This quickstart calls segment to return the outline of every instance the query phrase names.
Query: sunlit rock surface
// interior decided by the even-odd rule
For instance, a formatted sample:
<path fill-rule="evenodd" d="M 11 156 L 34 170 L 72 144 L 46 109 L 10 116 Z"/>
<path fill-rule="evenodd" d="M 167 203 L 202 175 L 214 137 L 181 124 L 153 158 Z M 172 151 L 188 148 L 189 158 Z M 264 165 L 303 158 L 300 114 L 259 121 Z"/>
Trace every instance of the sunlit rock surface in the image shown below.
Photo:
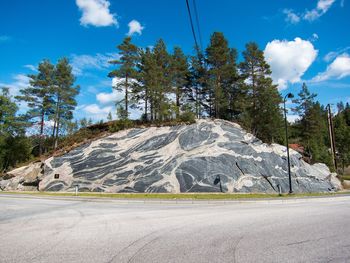
<path fill-rule="evenodd" d="M 215 177 L 220 176 L 223 192 L 253 192 L 276 193 L 280 185 L 282 192 L 288 192 L 289 188 L 287 168 L 286 147 L 277 144 L 267 145 L 242 129 L 239 125 L 221 120 L 199 120 L 196 124 L 171 127 L 154 127 L 142 129 L 132 129 L 119 132 L 77 148 L 62 156 L 49 158 L 44 162 L 42 174 L 38 174 L 40 181 L 38 186 L 39 190 L 52 191 L 73 191 L 74 187 L 78 185 L 80 191 L 129 192 L 220 192 L 219 184 L 214 185 Z M 290 152 L 293 188 L 294 192 L 326 192 L 340 189 L 340 183 L 324 164 L 309 165 L 303 161 L 300 154 L 292 150 Z M 5 184 L 15 179 L 0 181 L 0 185 L 4 190 L 10 188 Z M 15 182 L 10 187 L 15 188 Z"/>

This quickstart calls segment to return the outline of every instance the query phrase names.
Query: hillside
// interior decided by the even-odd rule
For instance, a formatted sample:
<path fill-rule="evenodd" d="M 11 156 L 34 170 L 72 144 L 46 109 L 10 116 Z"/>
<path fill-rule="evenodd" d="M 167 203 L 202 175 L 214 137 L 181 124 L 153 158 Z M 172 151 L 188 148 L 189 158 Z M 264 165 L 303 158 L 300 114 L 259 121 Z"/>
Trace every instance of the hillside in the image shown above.
<path fill-rule="evenodd" d="M 124 130 L 80 146 L 61 156 L 47 158 L 43 163 L 35 163 L 29 166 L 20 168 L 8 173 L 8 179 L 0 181 L 1 189 L 8 190 L 34 189 L 38 185 L 39 190 L 52 191 L 73 191 L 77 184 L 80 191 L 131 192 L 220 192 L 219 184 L 214 184 L 215 179 L 220 176 L 223 192 L 260 192 L 273 193 L 278 191 L 278 185 L 282 188 L 282 192 L 288 192 L 289 187 L 288 182 L 286 147 L 277 144 L 267 145 L 242 129 L 239 125 L 224 120 L 199 120 L 195 124 L 170 127 L 155 127 Z M 303 161 L 300 154 L 291 150 L 291 160 L 293 188 L 294 192 L 326 192 L 340 189 L 340 182 L 329 170 L 324 164 L 310 165 Z"/>

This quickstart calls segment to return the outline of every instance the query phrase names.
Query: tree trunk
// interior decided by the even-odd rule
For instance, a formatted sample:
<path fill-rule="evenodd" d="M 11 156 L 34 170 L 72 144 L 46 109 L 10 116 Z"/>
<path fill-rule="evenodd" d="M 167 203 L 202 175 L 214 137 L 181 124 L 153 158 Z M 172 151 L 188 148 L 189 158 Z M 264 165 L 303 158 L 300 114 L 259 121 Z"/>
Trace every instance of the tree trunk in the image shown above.
<path fill-rule="evenodd" d="M 40 131 L 39 146 L 39 156 L 42 155 L 43 151 L 42 150 L 42 140 L 44 129 L 44 118 L 45 114 L 44 110 L 42 110 L 41 115 Z"/>
<path fill-rule="evenodd" d="M 58 145 L 58 137 L 59 133 L 60 117 L 60 106 L 59 108 L 60 102 L 60 98 L 58 98 L 56 112 L 56 130 L 54 144 L 54 149 L 57 149 Z"/>
<path fill-rule="evenodd" d="M 144 114 L 146 121 L 148 121 L 147 110 L 148 106 L 147 108 L 148 104 L 147 106 L 148 100 L 148 89 L 146 86 L 145 91 L 145 110 Z"/>
<path fill-rule="evenodd" d="M 125 81 L 125 108 L 126 116 L 124 117 L 128 118 L 128 75 L 126 72 Z"/>
<path fill-rule="evenodd" d="M 176 89 L 176 107 L 177 105 L 176 112 L 176 116 L 177 120 L 179 118 L 180 106 L 180 89 L 178 86 Z"/>
<path fill-rule="evenodd" d="M 52 137 L 55 138 L 56 130 L 58 115 L 57 116 L 59 109 L 59 95 L 57 94 L 56 110 L 55 115 L 54 124 Z M 53 146 L 55 149 L 55 144 Z"/>
<path fill-rule="evenodd" d="M 55 140 L 54 149 L 57 149 L 58 145 L 58 141 L 59 129 L 59 117 L 57 122 L 56 129 L 56 135 Z"/>

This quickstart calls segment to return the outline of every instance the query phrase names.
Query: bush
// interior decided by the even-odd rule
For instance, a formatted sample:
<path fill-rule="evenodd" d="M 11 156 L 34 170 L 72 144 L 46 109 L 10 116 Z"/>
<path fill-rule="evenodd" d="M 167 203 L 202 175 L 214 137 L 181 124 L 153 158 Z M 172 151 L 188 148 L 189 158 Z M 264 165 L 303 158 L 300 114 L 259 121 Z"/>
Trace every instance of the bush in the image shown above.
<path fill-rule="evenodd" d="M 112 132 L 118 132 L 118 131 L 126 129 L 131 128 L 134 126 L 132 121 L 128 119 L 121 119 L 123 120 L 118 120 L 113 122 L 113 124 L 109 126 L 109 131 Z"/>
<path fill-rule="evenodd" d="M 31 158 L 31 152 L 32 148 L 30 139 L 23 136 L 9 136 L 1 138 L 0 143 L 0 172 L 8 169 L 9 168 L 14 168 L 19 163 L 24 162 Z"/>
<path fill-rule="evenodd" d="M 183 113 L 179 116 L 179 120 L 183 122 L 192 123 L 196 122 L 195 121 L 195 116 L 193 112 L 188 111 Z"/>

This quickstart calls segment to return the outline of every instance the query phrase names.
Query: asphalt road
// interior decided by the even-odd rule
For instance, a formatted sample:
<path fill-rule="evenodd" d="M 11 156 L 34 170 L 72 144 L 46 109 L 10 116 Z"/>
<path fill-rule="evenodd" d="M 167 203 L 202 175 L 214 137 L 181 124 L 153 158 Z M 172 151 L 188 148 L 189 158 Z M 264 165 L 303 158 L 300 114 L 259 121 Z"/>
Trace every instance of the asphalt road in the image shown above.
<path fill-rule="evenodd" d="M 350 262 L 350 197 L 341 197 L 286 201 L 260 202 L 204 204 L 172 203 L 168 204 L 136 203 L 125 204 L 115 200 L 76 200 L 0 195 L 0 262 L 157 262 Z"/>

